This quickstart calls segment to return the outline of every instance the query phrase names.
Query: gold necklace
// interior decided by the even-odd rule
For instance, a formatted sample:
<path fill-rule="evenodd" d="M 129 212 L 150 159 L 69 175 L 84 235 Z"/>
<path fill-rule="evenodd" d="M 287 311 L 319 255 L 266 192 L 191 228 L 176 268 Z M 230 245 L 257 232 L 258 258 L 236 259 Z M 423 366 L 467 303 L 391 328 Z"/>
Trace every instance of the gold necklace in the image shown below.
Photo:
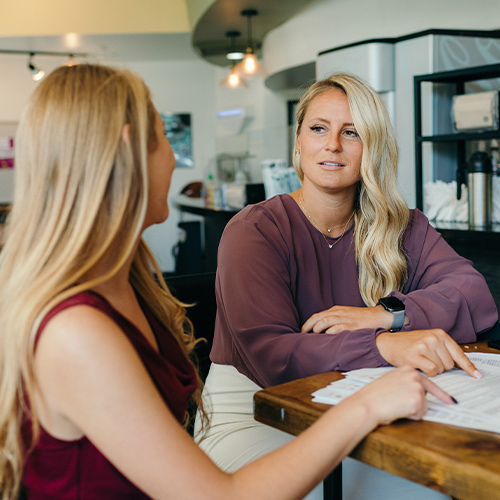
<path fill-rule="evenodd" d="M 300 194 L 298 200 L 301 208 L 304 213 L 311 222 L 316 229 L 320 232 L 330 249 L 338 243 L 342 238 L 347 230 L 347 226 L 352 219 L 356 211 L 353 211 L 346 223 L 341 224 L 330 228 L 325 229 L 330 233 L 332 229 L 335 229 L 344 226 L 343 233 L 339 236 L 333 244 L 329 243 L 322 229 L 313 219 L 308 213 L 303 204 L 303 199 Z"/>

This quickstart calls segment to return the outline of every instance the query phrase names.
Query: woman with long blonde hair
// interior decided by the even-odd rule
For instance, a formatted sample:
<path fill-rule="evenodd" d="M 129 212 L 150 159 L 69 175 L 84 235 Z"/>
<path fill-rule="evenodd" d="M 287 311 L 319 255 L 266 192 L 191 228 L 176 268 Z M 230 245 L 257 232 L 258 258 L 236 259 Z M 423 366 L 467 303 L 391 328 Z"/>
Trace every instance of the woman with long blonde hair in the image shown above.
<path fill-rule="evenodd" d="M 252 421 L 252 395 L 260 388 L 327 371 L 409 364 L 431 376 L 458 365 L 473 376 L 477 375 L 456 342 L 473 342 L 477 333 L 492 327 L 499 317 L 484 278 L 473 268 L 472 263 L 458 256 L 431 226 L 421 212 L 409 209 L 397 190 L 397 144 L 383 100 L 369 85 L 353 75 L 337 74 L 312 84 L 297 105 L 294 165 L 302 186 L 295 192 L 278 196 L 244 209 L 228 223 L 219 246 L 216 288 L 218 309 L 210 369 L 204 392 L 209 401 L 213 425 L 199 444 L 222 468 L 232 471 L 290 439 L 285 435 Z M 434 494 L 423 489 L 348 462 L 344 492 L 347 498 L 366 499 L 426 498 Z M 311 498 L 321 498 L 321 492 L 316 491 Z"/>
<path fill-rule="evenodd" d="M 182 427 L 190 400 L 199 403 L 200 383 L 189 357 L 194 341 L 184 305 L 172 296 L 141 236 L 145 227 L 164 221 L 168 215 L 167 197 L 175 160 L 160 117 L 142 80 L 129 72 L 96 65 L 83 65 L 57 68 L 37 87 L 20 121 L 16 145 L 16 189 L 5 242 L 0 258 L 0 497 L 4 500 L 16 499 L 22 487 L 28 499 L 84 499 L 208 498 L 299 499 L 325 476 L 360 439 L 378 425 L 405 416 L 421 417 L 426 411 L 425 391 L 429 391 L 451 405 L 453 399 L 409 366 L 375 384 L 336 407 L 293 444 L 232 475 L 222 472 L 202 453 Z M 301 465 L 298 458 L 308 454 L 308 467 Z M 327 438 L 332 446 L 319 446 Z M 354 415 L 358 423 L 349 422 Z"/>

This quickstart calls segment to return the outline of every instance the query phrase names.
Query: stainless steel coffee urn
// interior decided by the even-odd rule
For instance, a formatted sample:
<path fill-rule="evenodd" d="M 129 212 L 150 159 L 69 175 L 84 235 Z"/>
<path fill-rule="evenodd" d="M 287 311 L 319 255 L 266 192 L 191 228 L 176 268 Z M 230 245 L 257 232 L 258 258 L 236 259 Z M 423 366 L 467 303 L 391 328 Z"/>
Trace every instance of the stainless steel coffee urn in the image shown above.
<path fill-rule="evenodd" d="M 472 229 L 484 229 L 491 225 L 493 205 L 492 204 L 492 164 L 490 156 L 485 151 L 476 151 L 471 156 L 467 165 L 468 212 L 469 216 L 469 227 Z"/>

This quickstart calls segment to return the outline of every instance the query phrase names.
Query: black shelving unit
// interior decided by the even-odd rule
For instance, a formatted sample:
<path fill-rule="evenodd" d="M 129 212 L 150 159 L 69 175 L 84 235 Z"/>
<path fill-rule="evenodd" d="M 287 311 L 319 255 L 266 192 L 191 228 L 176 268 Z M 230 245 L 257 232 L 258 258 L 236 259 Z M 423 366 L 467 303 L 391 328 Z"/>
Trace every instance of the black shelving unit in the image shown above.
<path fill-rule="evenodd" d="M 418 208 L 423 210 L 423 144 L 427 142 L 439 144 L 447 144 L 454 150 L 453 155 L 457 168 L 466 162 L 466 143 L 470 142 L 500 138 L 500 130 L 469 133 L 451 133 L 451 118 L 449 112 L 451 108 L 451 96 L 448 100 L 448 112 L 449 122 L 441 128 L 447 132 L 430 135 L 422 135 L 422 84 L 428 82 L 434 84 L 443 84 L 447 86 L 448 95 L 456 95 L 465 93 L 465 87 L 467 83 L 482 80 L 500 78 L 500 64 L 473 67 L 459 70 L 414 76 L 415 142 L 416 188 L 416 203 Z"/>
<path fill-rule="evenodd" d="M 423 143 L 432 143 L 441 147 L 448 156 L 444 161 L 449 160 L 449 165 L 453 165 L 457 168 L 466 162 L 466 143 L 500 138 L 500 130 L 469 133 L 453 133 L 451 119 L 451 100 L 453 95 L 464 94 L 467 82 L 500 78 L 500 64 L 494 64 L 444 72 L 415 76 L 414 81 L 416 189 L 417 207 L 423 211 Z M 461 255 L 471 260 L 487 281 L 498 308 L 500 308 L 500 276 L 498 264 L 498 249 L 500 245 L 500 225 L 495 223 L 489 231 L 477 231 L 469 229 L 468 223 L 445 223 L 435 225 L 447 242 Z M 422 85 L 427 82 L 443 86 L 433 85 L 432 96 L 439 95 L 443 102 L 433 102 L 433 130 L 439 132 L 432 135 L 422 135 Z"/>

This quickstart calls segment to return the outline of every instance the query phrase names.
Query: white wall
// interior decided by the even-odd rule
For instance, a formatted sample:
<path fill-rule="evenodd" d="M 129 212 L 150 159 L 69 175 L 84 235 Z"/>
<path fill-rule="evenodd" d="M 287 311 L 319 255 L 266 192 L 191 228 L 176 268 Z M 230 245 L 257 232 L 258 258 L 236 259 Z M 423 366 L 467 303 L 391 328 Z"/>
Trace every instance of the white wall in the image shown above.
<path fill-rule="evenodd" d="M 215 160 L 215 67 L 200 59 L 188 62 L 177 61 L 161 62 L 136 62 L 123 65 L 139 74 L 151 89 L 154 103 L 159 111 L 191 113 L 193 140 L 193 153 L 195 169 L 175 169 L 171 185 L 170 198 L 179 192 L 185 185 L 193 180 L 204 180 L 206 171 Z M 0 55 L 0 132 L 18 121 L 29 96 L 38 84 L 31 79 L 26 67 L 27 60 L 26 56 Z M 177 223 L 179 219 L 179 211 L 170 202 L 170 217 L 165 223 L 149 228 L 144 235 L 164 271 L 173 271 L 175 264 L 172 254 L 172 247 L 177 243 Z M 5 192 L 0 202 L 10 202 L 12 198 L 12 171 L 0 171 L 0 195 Z M 48 71 L 65 62 L 57 58 L 37 56 L 37 64 Z"/>
<path fill-rule="evenodd" d="M 266 88 L 263 77 L 247 80 L 248 88 L 238 89 L 219 88 L 218 83 L 228 74 L 228 69 L 218 68 L 216 74 L 216 102 L 217 110 L 229 109 L 243 105 L 248 108 L 251 118 L 241 133 L 228 129 L 218 120 L 216 132 L 217 137 L 216 142 L 217 154 L 224 153 L 237 154 L 247 152 L 251 153 L 251 157 L 247 162 L 251 182 L 262 182 L 261 163 L 263 159 L 286 159 L 288 155 L 287 132 L 287 114 L 286 99 Z"/>
<path fill-rule="evenodd" d="M 27 68 L 27 56 L 9 55 L 0 55 L 0 136 L 12 136 L 15 132 L 21 113 L 30 94 L 36 87 L 37 83 L 33 81 Z M 14 172 L 10 169 L 0 170 L 0 203 L 8 203 L 12 201 Z M 63 59 L 52 57 L 39 57 L 36 61 L 48 71 L 63 63 Z"/>
<path fill-rule="evenodd" d="M 173 175 L 169 196 L 170 200 L 188 183 L 195 180 L 204 180 L 208 171 L 214 168 L 215 160 L 215 88 L 214 84 L 215 72 L 214 66 L 201 60 L 193 62 L 144 62 L 128 63 L 127 67 L 139 73 L 151 90 L 154 104 L 160 112 L 168 112 L 191 113 L 194 168 L 176 168 Z M 177 242 L 177 224 L 181 215 L 172 201 L 170 201 L 170 216 L 165 223 L 146 229 L 145 239 L 158 260 L 162 271 L 173 271 L 176 265 L 171 251 Z"/>

